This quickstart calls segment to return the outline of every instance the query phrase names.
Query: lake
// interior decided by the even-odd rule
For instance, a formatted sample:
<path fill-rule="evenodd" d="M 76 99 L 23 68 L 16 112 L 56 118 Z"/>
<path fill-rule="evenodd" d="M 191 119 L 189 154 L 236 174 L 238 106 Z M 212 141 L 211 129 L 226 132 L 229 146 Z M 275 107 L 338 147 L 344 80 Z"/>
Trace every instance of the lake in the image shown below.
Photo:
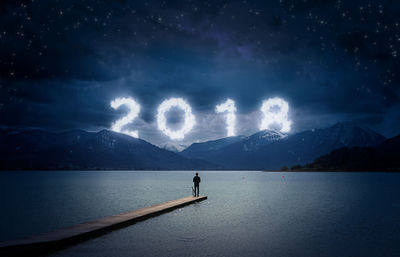
<path fill-rule="evenodd" d="M 200 194 L 209 196 L 207 200 L 155 217 L 55 253 L 50 256 L 267 256 L 400 256 L 400 173 L 304 172 L 299 173 L 281 172 L 235 171 L 205 171 L 199 173 L 201 177 Z M 0 172 L 0 197 L 1 201 L 0 224 L 0 240 L 14 239 L 55 229 L 187 196 L 191 193 L 193 171 L 36 171 L 32 172 Z"/>

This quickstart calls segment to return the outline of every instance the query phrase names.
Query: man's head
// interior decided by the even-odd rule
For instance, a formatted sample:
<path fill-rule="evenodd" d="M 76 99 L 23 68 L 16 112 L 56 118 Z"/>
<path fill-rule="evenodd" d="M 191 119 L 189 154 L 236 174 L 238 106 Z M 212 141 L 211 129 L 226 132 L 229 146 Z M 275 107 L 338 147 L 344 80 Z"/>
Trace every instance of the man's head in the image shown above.
<path fill-rule="evenodd" d="M 198 176 L 198 173 L 196 171 L 196 176 Z"/>

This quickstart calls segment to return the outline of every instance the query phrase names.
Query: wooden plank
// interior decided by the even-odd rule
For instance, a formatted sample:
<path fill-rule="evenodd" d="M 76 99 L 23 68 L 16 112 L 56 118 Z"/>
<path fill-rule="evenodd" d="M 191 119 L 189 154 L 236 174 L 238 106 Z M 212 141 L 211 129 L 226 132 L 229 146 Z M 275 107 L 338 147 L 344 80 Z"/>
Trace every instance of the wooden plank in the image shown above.
<path fill-rule="evenodd" d="M 202 196 L 196 197 L 191 196 L 162 203 L 139 209 L 111 216 L 65 228 L 19 240 L 0 242 L 0 256 L 38 256 L 56 251 L 81 242 L 85 240 L 99 236 L 116 229 L 124 227 L 145 219 L 164 213 L 189 204 L 207 199 L 207 196 Z"/>

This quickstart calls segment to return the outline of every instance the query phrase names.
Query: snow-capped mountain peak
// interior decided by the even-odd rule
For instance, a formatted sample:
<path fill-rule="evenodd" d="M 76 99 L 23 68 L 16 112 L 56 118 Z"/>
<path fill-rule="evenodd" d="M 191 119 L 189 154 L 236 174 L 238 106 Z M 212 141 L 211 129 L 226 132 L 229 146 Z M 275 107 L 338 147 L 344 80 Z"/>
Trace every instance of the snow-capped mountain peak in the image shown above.
<path fill-rule="evenodd" d="M 162 146 L 159 146 L 162 148 L 169 151 L 173 152 L 178 153 L 184 150 L 189 146 L 181 144 L 175 144 L 177 145 L 169 143 L 168 143 Z"/>
<path fill-rule="evenodd" d="M 261 131 L 256 133 L 248 137 L 244 140 L 243 141 L 243 150 L 247 152 L 249 152 L 257 150 L 261 147 L 265 145 L 269 144 L 273 142 L 285 139 L 288 135 L 287 134 L 276 131 L 270 130 L 263 130 Z"/>

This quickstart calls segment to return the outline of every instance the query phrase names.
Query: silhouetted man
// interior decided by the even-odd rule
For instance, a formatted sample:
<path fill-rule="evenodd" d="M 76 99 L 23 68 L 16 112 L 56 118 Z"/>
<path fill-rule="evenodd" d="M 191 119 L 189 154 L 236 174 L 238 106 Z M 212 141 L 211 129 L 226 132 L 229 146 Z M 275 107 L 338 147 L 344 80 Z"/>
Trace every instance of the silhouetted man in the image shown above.
<path fill-rule="evenodd" d="M 197 196 L 198 198 L 199 194 L 199 184 L 201 181 L 200 176 L 199 178 L 198 173 L 195 174 L 197 175 L 193 178 L 194 186 L 194 192 L 195 196 Z"/>

